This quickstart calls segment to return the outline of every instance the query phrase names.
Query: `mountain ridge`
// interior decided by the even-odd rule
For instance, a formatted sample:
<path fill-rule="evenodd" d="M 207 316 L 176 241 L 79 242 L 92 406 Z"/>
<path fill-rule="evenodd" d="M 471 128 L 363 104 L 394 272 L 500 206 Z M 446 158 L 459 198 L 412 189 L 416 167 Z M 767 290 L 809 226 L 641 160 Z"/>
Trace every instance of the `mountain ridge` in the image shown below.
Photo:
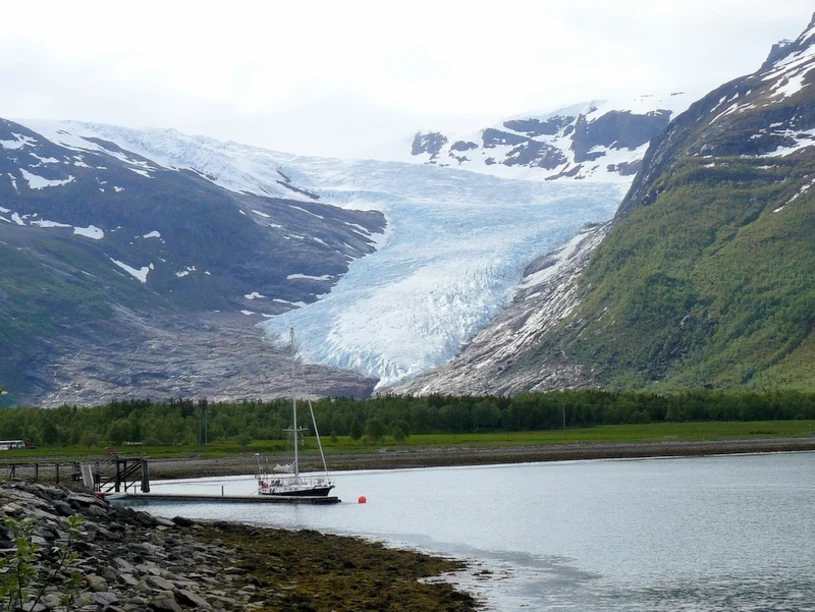
<path fill-rule="evenodd" d="M 115 394 L 141 393 L 163 388 L 167 392 L 195 389 L 180 376 L 174 384 L 169 372 L 158 386 L 127 384 L 143 376 L 131 370 L 138 365 L 122 357 L 162 337 L 173 337 L 188 355 L 205 354 L 214 343 L 233 344 L 240 333 L 232 318 L 246 319 L 246 325 L 320 298 L 346 272 L 351 261 L 374 251 L 387 226 L 384 216 L 374 211 L 346 210 L 319 202 L 282 175 L 278 194 L 295 194 L 296 200 L 226 189 L 215 178 L 188 168 L 170 168 L 87 132 L 68 131 L 69 124 L 58 124 L 47 137 L 23 125 L 0 119 L 0 313 L 0 339 L 4 348 L 0 357 L 6 391 L 3 402 L 105 401 Z M 364 396 L 371 383 L 349 373 L 349 386 L 335 389 Z M 79 355 L 70 376 L 54 365 Z M 224 315 L 224 331 L 197 318 Z M 183 326 L 176 324 L 182 312 L 191 319 Z M 328 373 L 329 385 L 337 385 L 337 375 Z M 198 368 L 179 362 L 173 367 L 194 370 Z M 233 388 L 250 388 L 245 380 Z M 148 358 L 141 367 L 152 370 Z M 247 368 L 256 378 L 263 373 Z"/>
<path fill-rule="evenodd" d="M 815 277 L 807 271 L 815 259 L 811 238 L 815 225 L 811 187 L 815 179 L 815 18 L 795 41 L 775 47 L 759 71 L 723 84 L 690 106 L 655 138 L 643 160 L 643 167 L 597 246 L 585 257 L 583 267 L 554 288 L 541 283 L 541 294 L 572 292 L 569 306 L 546 315 L 547 302 L 533 300 L 514 315 L 515 329 L 501 316 L 451 363 L 397 388 L 395 392 L 488 392 L 515 393 L 531 389 L 591 387 L 672 391 L 705 387 L 725 389 L 812 389 L 810 372 L 815 365 L 815 322 Z M 525 337 L 535 339 L 499 366 L 495 363 L 505 347 Z"/>
<path fill-rule="evenodd" d="M 413 161 L 423 163 L 473 170 L 499 176 L 548 181 L 572 180 L 628 183 L 637 172 L 649 141 L 692 102 L 693 95 L 683 91 L 657 95 L 647 94 L 615 101 L 597 100 L 575 104 L 548 112 L 524 113 L 505 119 L 471 134 L 446 134 L 440 131 L 419 131 L 414 137 L 410 152 Z"/>

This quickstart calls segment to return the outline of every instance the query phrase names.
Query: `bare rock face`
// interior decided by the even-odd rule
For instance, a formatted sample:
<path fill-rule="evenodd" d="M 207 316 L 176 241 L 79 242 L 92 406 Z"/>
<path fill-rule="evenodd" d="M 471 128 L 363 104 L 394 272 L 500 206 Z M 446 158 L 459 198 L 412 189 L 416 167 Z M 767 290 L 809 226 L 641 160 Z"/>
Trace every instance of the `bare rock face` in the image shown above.
<path fill-rule="evenodd" d="M 17 400 L 22 404 L 55 407 L 62 405 L 100 405 L 115 400 L 150 398 L 159 401 L 180 397 L 216 401 L 237 401 L 243 399 L 271 399 L 306 393 L 312 397 L 369 397 L 377 382 L 354 373 L 317 366 L 307 366 L 305 370 L 305 390 L 301 382 L 292 379 L 289 353 L 264 341 L 261 330 L 242 314 L 213 313 L 196 317 L 177 317 L 144 319 L 125 309 L 118 309 L 103 332 L 98 325 L 85 325 L 74 334 L 46 341 L 41 350 L 48 358 L 29 364 L 29 392 Z"/>
<path fill-rule="evenodd" d="M 438 155 L 441 150 L 447 143 L 447 137 L 438 132 L 432 132 L 426 133 L 418 132 L 414 138 L 411 151 L 411 155 L 418 155 L 423 153 L 427 153 L 433 158 Z"/>
<path fill-rule="evenodd" d="M 644 143 L 650 142 L 658 133 L 668 125 L 672 114 L 665 110 L 658 110 L 643 114 L 636 114 L 629 111 L 611 111 L 590 122 L 583 117 L 577 120 L 572 141 L 572 147 L 575 153 L 575 162 L 592 161 L 601 158 L 590 152 L 597 146 L 632 149 L 636 149 Z"/>

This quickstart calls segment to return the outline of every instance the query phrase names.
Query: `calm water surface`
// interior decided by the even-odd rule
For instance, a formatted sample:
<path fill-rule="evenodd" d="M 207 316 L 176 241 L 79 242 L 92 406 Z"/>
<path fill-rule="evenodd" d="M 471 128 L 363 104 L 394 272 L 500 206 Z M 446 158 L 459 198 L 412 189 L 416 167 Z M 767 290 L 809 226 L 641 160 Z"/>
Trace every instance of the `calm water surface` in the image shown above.
<path fill-rule="evenodd" d="M 472 567 L 455 581 L 487 602 L 489 610 L 619 611 L 623 610 L 754 611 L 764 610 L 815 611 L 815 452 L 698 458 L 588 461 L 477 467 L 337 473 L 337 494 L 345 502 L 334 506 L 179 504 L 150 504 L 147 509 L 158 515 L 233 520 L 291 529 L 310 528 L 327 532 L 365 536 L 396 545 L 470 559 Z M 255 480 L 249 477 L 154 484 L 154 492 L 188 492 L 246 494 L 254 491 Z M 355 503 L 360 494 L 368 497 L 365 506 Z"/>

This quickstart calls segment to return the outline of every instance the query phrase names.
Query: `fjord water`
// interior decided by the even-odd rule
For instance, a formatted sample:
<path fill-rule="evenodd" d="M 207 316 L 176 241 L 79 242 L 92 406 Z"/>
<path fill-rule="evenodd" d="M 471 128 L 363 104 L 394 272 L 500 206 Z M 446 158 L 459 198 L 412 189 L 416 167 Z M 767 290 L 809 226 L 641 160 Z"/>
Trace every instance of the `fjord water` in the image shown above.
<path fill-rule="evenodd" d="M 345 502 L 334 506 L 183 504 L 150 504 L 147 510 L 160 515 L 234 520 L 269 526 L 359 535 L 396 545 L 467 558 L 473 565 L 454 580 L 487 602 L 488 609 L 503 610 L 815 610 L 815 453 L 639 460 L 608 460 L 498 466 L 337 473 L 337 493 Z M 189 492 L 239 494 L 253 492 L 253 478 L 157 483 L 153 492 Z M 355 503 L 360 494 L 368 497 L 365 506 Z"/>

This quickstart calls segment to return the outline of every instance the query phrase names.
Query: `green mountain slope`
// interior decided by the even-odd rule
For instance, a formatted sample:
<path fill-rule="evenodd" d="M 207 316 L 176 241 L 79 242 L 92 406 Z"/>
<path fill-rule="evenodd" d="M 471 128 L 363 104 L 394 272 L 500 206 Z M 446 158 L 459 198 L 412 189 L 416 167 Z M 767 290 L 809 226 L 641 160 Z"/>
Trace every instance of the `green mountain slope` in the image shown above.
<path fill-rule="evenodd" d="M 776 49 L 759 72 L 728 83 L 693 105 L 653 142 L 641 172 L 620 209 L 610 232 L 591 258 L 580 280 L 580 308 L 543 341 L 542 351 L 560 350 L 594 376 L 592 383 L 621 388 L 652 387 L 665 390 L 711 385 L 717 388 L 815 388 L 815 240 L 815 194 L 810 189 L 815 180 L 815 46 L 815 20 L 797 41 Z"/>

